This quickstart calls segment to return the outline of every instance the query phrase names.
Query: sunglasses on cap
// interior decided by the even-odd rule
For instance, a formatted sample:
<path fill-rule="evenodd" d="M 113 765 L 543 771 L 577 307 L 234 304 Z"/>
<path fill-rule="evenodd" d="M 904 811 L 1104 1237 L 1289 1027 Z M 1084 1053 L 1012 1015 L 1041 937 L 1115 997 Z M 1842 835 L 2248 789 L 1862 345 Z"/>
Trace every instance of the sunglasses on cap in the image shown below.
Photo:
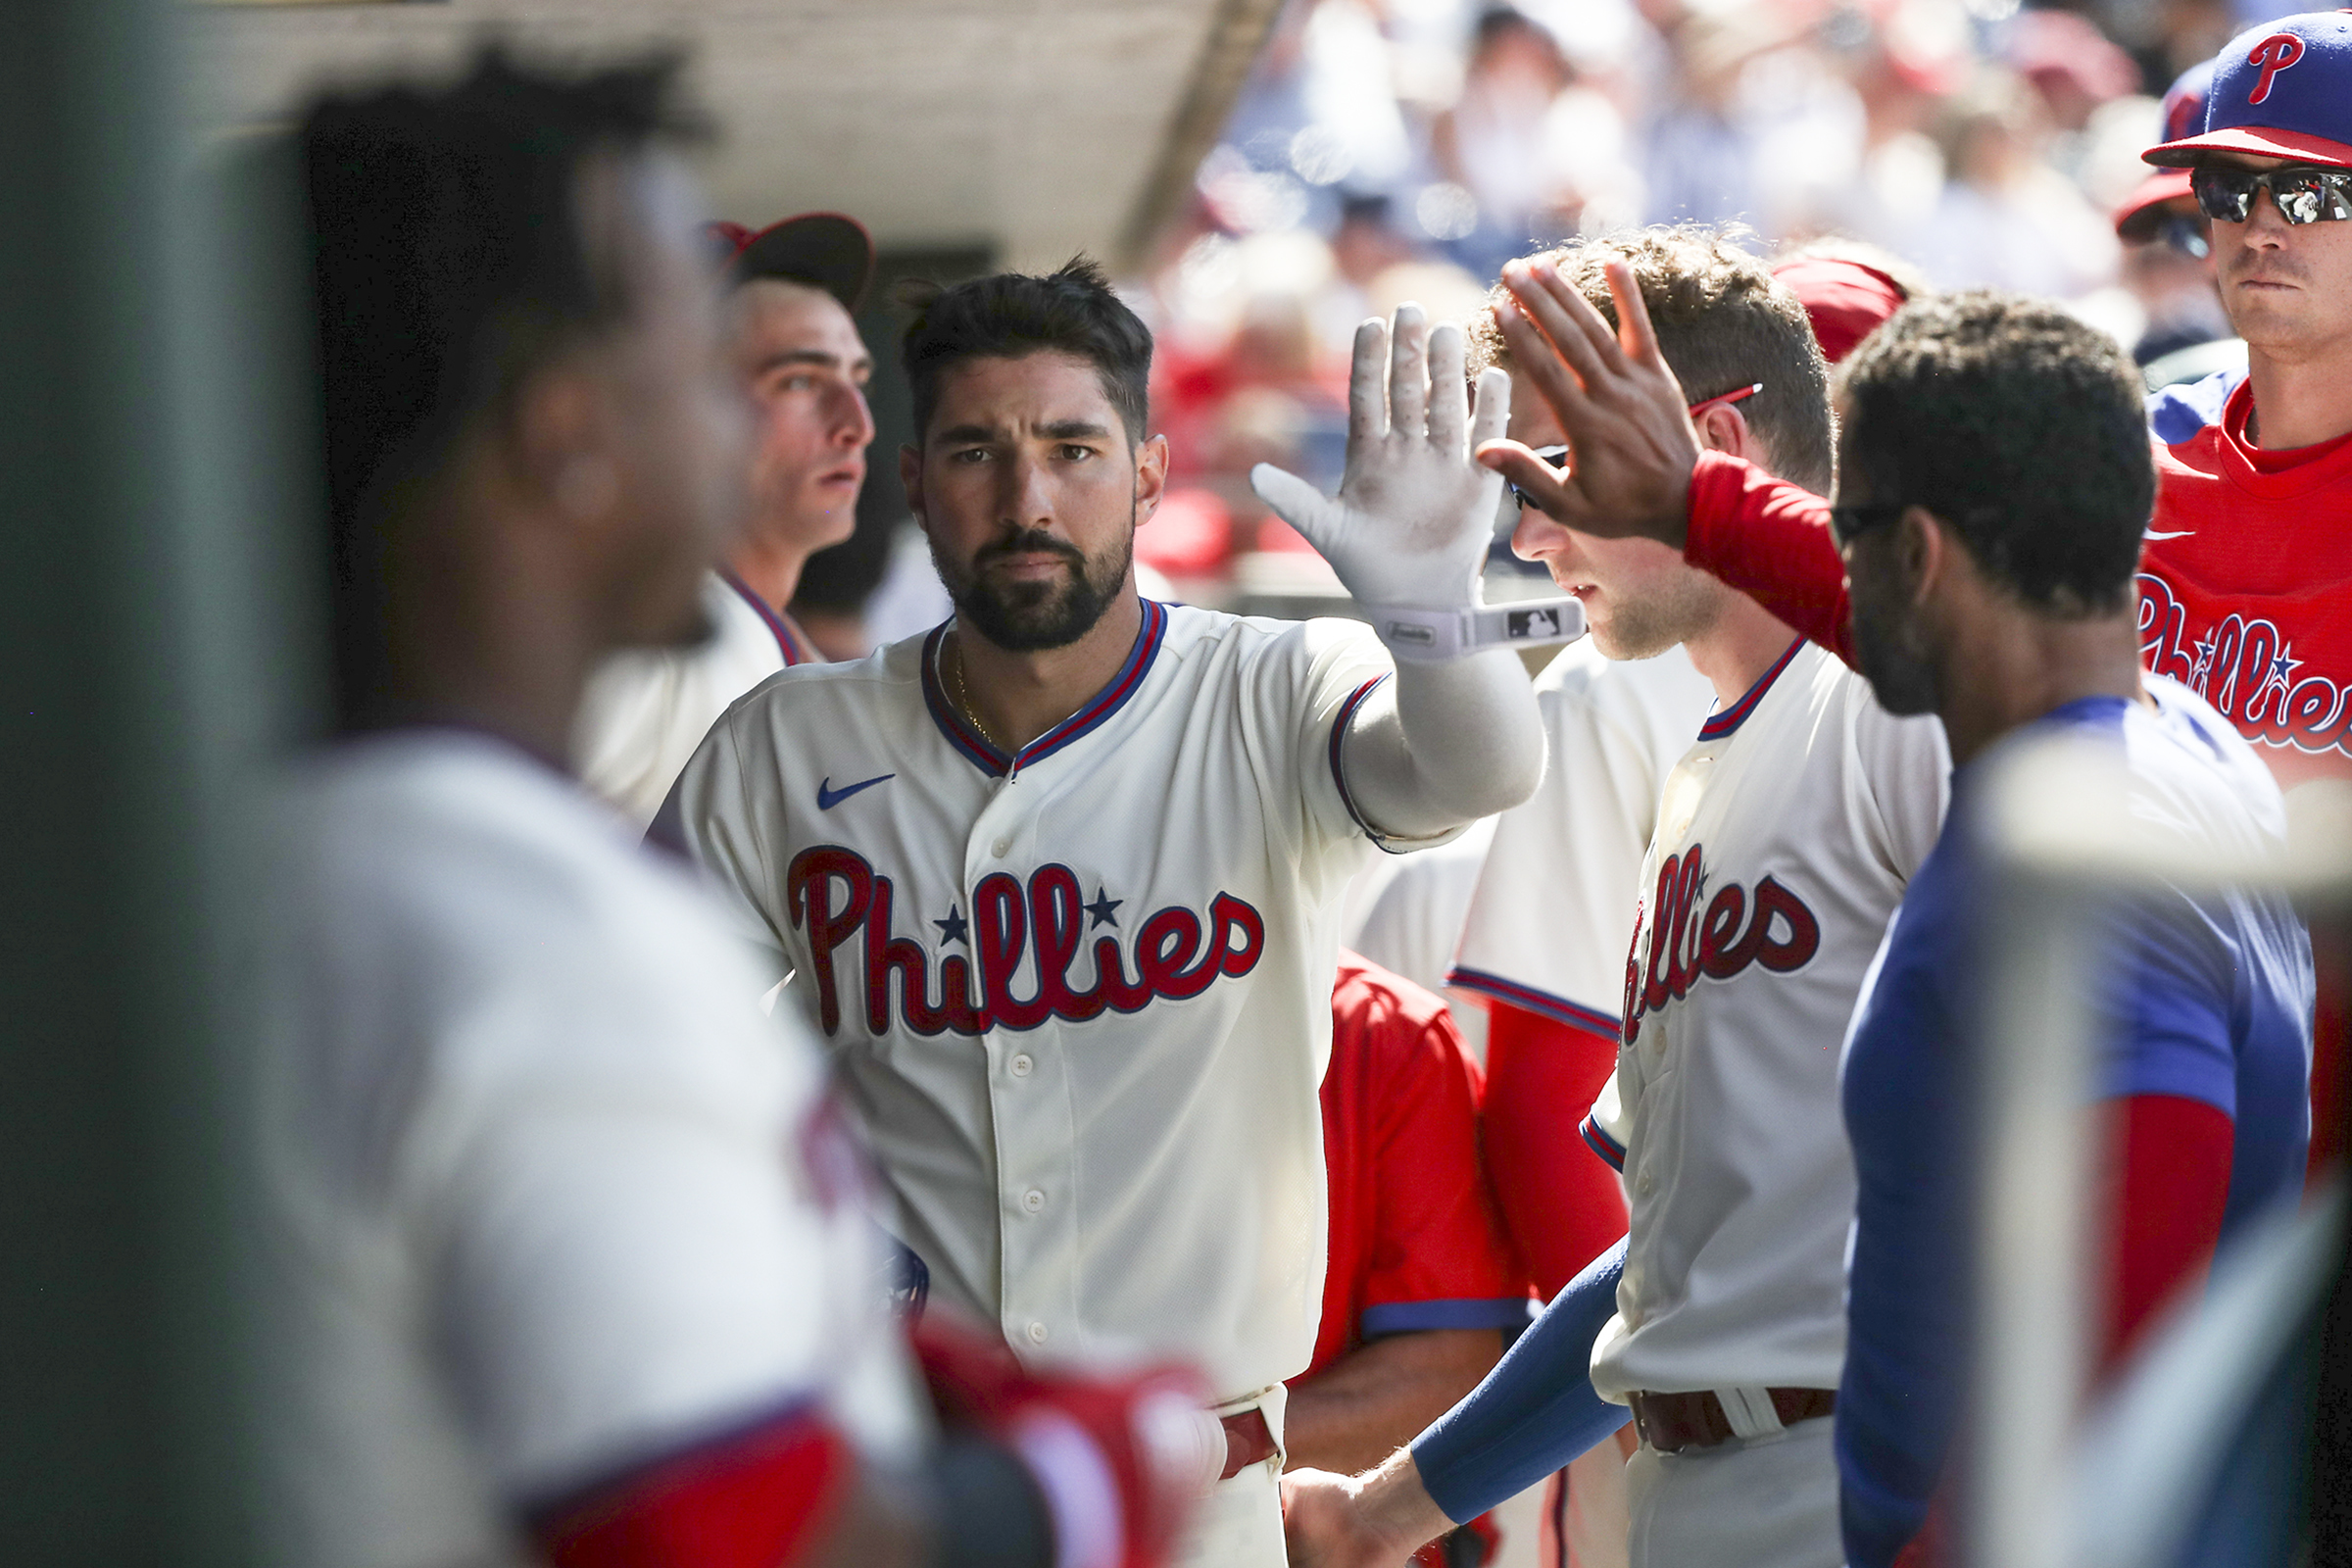
<path fill-rule="evenodd" d="M 1693 419 L 1718 407 L 1729 407 L 1754 396 L 1763 389 L 1765 383 L 1758 382 L 1687 405 L 1688 411 Z M 1534 449 L 1532 454 L 1555 469 L 1565 469 L 1572 455 L 1571 448 L 1564 444 Z M 1517 486 L 1506 482 L 1506 490 L 1519 504 L 1540 508 L 1540 503 Z"/>
<path fill-rule="evenodd" d="M 2352 170 L 2312 166 L 2295 166 L 2264 171 L 2209 164 L 2196 167 L 2191 173 L 2191 186 L 2201 211 L 2211 220 L 2238 223 L 2250 219 L 2256 190 L 2268 190 L 2282 220 L 2292 226 L 2320 221 L 2352 220 Z"/>

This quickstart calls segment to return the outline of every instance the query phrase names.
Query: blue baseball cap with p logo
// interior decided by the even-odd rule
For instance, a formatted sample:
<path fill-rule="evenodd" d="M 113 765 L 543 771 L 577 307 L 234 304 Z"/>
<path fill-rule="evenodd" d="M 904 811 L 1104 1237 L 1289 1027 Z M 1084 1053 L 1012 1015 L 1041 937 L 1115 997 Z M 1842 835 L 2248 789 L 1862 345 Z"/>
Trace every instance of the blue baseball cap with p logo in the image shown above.
<path fill-rule="evenodd" d="M 2284 17 L 2249 29 L 2233 39 L 2217 55 L 2201 132 L 2166 141 L 2142 154 L 2146 163 L 2185 168 L 2209 153 L 2224 152 L 2285 159 L 2304 164 L 2352 167 L 2352 11 L 2331 11 Z"/>

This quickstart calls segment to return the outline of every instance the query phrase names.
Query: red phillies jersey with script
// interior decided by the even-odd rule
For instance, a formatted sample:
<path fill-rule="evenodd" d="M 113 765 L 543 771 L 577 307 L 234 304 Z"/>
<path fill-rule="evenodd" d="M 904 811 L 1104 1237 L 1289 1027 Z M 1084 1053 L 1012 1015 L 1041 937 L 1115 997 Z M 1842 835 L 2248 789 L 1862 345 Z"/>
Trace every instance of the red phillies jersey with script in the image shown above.
<path fill-rule="evenodd" d="M 1308 1378 L 1370 1338 L 1422 1330 L 1525 1326 L 1530 1300 L 1504 1237 L 1480 1159 L 1478 1126 L 1481 1072 L 1440 998 L 1343 950 L 1333 1001 L 1333 1051 L 1320 1092 L 1329 1196 L 1329 1250 L 1321 1318 Z"/>
<path fill-rule="evenodd" d="M 2227 399 L 2220 417 L 2178 444 L 2158 447 L 2160 481 L 2140 577 L 2140 625 L 2147 667 L 2180 681 L 2216 708 L 2256 747 L 2286 786 L 2319 774 L 2352 776 L 2352 436 L 2312 448 L 2268 453 L 2246 441 L 2252 382 L 2242 382 Z"/>

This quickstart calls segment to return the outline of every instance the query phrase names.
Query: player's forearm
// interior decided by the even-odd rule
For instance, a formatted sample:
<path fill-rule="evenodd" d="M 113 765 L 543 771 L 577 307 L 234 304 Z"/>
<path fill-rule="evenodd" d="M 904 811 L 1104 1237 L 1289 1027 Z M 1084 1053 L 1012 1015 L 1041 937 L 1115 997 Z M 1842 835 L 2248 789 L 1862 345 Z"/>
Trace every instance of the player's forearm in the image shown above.
<path fill-rule="evenodd" d="M 1570 1283 L 1476 1390 L 1412 1443 L 1417 1481 L 1451 1522 L 1466 1522 L 1550 1474 L 1620 1428 L 1629 1417 L 1622 1407 L 1602 1401 L 1591 1387 L 1590 1364 L 1593 1345 L 1615 1311 L 1616 1288 L 1627 1254 L 1623 1240 Z"/>
<path fill-rule="evenodd" d="M 1516 655 L 1498 650 L 1442 663 L 1399 663 L 1390 700 L 1367 703 L 1347 737 L 1345 759 L 1348 784 L 1366 817 L 1385 832 L 1407 838 L 1436 835 L 1518 805 L 1532 795 L 1543 775 L 1544 737 L 1531 685 Z"/>
<path fill-rule="evenodd" d="M 1681 545 L 1687 560 L 1749 595 L 1786 623 L 1852 665 L 1853 651 L 1843 565 L 1828 532 L 1828 502 L 1739 458 L 1712 452 L 1703 454 L 1691 475 L 1686 535 Z"/>
<path fill-rule="evenodd" d="M 1443 1329 L 1391 1335 L 1363 1346 L 1290 1390 L 1284 1420 L 1284 1444 L 1289 1466 L 1350 1472 L 1374 1466 L 1458 1401 L 1494 1364 L 1502 1352 L 1501 1335 L 1494 1329 Z"/>

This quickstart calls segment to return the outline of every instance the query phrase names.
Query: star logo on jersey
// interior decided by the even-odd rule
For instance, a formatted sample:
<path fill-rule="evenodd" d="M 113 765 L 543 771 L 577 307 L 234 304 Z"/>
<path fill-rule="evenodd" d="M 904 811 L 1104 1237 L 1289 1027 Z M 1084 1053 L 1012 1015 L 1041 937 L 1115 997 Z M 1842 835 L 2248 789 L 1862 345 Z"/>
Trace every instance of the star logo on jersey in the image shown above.
<path fill-rule="evenodd" d="M 961 943 L 968 947 L 968 923 L 960 914 L 958 906 L 952 906 L 950 915 L 945 919 L 931 921 L 941 931 L 943 944 Z"/>
<path fill-rule="evenodd" d="M 895 778 L 895 772 L 875 776 L 835 790 L 830 785 L 829 775 L 822 779 L 816 797 L 819 811 L 828 811 L 844 801 L 865 790 Z"/>
<path fill-rule="evenodd" d="M 1106 924 L 1117 929 L 1116 909 L 1125 900 L 1107 900 L 1104 888 L 1099 883 L 1096 900 L 1082 906 L 1092 918 L 1091 930 Z"/>

